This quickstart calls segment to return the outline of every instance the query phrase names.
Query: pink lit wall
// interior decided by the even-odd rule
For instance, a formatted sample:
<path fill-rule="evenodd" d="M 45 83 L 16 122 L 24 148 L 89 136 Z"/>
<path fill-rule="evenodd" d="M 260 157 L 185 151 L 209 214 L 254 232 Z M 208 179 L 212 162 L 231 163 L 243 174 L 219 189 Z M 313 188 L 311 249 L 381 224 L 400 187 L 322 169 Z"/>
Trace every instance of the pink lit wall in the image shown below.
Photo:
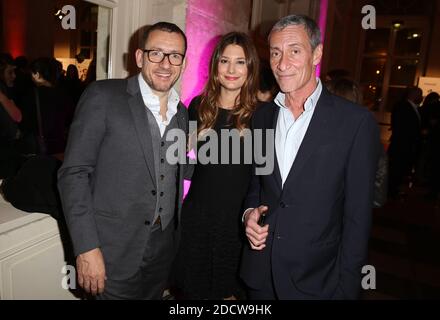
<path fill-rule="evenodd" d="M 186 34 L 188 38 L 187 63 L 185 71 L 183 75 L 181 95 L 184 103 L 188 106 L 192 98 L 200 94 L 204 87 L 208 77 L 209 64 L 212 53 L 221 35 L 231 31 L 240 31 L 247 32 L 249 23 L 251 4 L 251 0 L 224 0 L 220 1 L 216 0 L 188 0 L 187 4 L 186 21 Z M 185 194 L 187 193 L 190 184 L 187 180 L 185 183 Z"/>
<path fill-rule="evenodd" d="M 328 5 L 328 0 L 321 0 L 320 5 L 320 9 L 319 16 L 318 25 L 321 31 L 322 43 L 323 45 L 325 40 L 326 25 L 327 21 Z M 317 68 L 316 73 L 317 77 L 320 77 L 321 65 L 318 65 Z"/>
<path fill-rule="evenodd" d="M 208 74 L 209 62 L 214 48 L 218 40 L 221 35 L 231 31 L 240 31 L 247 32 L 250 16 L 251 0 L 224 0 L 220 1 L 216 0 L 188 0 L 187 4 L 186 21 L 186 34 L 188 38 L 187 64 L 182 81 L 182 100 L 187 106 L 193 97 L 201 93 L 207 80 Z"/>

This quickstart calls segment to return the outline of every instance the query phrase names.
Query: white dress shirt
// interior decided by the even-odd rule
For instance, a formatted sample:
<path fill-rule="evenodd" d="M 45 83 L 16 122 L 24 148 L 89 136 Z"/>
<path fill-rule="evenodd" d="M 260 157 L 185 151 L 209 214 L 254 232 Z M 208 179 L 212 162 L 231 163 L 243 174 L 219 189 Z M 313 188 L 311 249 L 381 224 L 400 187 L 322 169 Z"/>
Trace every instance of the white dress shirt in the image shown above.
<path fill-rule="evenodd" d="M 322 91 L 322 86 L 321 81 L 317 77 L 317 87 L 313 92 L 306 100 L 304 104 L 304 111 L 296 120 L 292 113 L 285 104 L 285 94 L 280 92 L 275 98 L 275 102 L 280 108 L 276 126 L 275 143 L 276 154 L 281 176 L 283 186 L 288 176 L 302 142 L 308 128 L 316 106 Z"/>
<path fill-rule="evenodd" d="M 173 116 L 177 113 L 177 107 L 179 103 L 180 99 L 178 94 L 174 88 L 171 88 L 168 98 L 168 103 L 167 107 L 166 120 L 164 121 L 160 113 L 160 102 L 159 97 L 154 94 L 149 86 L 145 81 L 140 72 L 138 78 L 139 84 L 143 100 L 146 107 L 151 111 L 154 116 L 156 120 L 162 137 Z"/>
<path fill-rule="evenodd" d="M 283 187 L 296 157 L 313 115 L 316 106 L 322 91 L 322 85 L 320 79 L 317 77 L 317 86 L 311 95 L 306 100 L 304 104 L 304 112 L 295 120 L 292 112 L 285 106 L 285 94 L 279 92 L 274 101 L 280 108 L 276 126 L 275 143 L 276 154 L 282 180 L 282 187 Z M 242 215 L 243 224 L 247 213 L 255 208 L 247 208 Z"/>

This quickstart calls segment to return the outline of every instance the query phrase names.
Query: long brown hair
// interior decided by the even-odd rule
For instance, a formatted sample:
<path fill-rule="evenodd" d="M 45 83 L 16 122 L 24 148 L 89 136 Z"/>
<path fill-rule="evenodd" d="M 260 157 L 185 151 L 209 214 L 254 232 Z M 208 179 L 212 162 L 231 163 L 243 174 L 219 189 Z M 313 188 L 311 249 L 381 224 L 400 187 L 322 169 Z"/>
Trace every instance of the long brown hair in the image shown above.
<path fill-rule="evenodd" d="M 247 77 L 235 102 L 235 107 L 232 112 L 231 124 L 240 131 L 250 126 L 250 119 L 254 111 L 257 104 L 258 75 L 259 65 L 259 60 L 256 49 L 248 35 L 240 32 L 230 32 L 222 37 L 215 49 L 211 58 L 209 74 L 209 79 L 203 92 L 200 104 L 198 108 L 198 114 L 201 124 L 198 130 L 198 136 L 203 130 L 211 129 L 214 125 L 218 115 L 218 103 L 221 91 L 221 86 L 218 76 L 218 67 L 219 61 L 224 51 L 228 45 L 237 45 L 241 47 L 245 54 L 247 69 Z"/>

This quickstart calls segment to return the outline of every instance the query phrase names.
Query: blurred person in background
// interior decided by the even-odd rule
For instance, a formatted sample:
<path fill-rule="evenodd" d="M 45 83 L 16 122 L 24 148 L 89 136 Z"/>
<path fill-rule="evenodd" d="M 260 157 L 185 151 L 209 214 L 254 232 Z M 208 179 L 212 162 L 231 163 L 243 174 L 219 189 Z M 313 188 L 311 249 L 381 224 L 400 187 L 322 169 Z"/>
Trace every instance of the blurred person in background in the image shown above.
<path fill-rule="evenodd" d="M 15 66 L 12 58 L 9 54 L 3 53 L 0 56 L 0 178 L 4 178 L 14 174 L 18 168 L 19 164 L 19 157 L 15 147 L 15 145 L 20 133 L 18 127 L 18 123 L 20 123 L 22 119 L 22 114 L 12 98 L 12 92 L 14 87 L 15 75 Z"/>
<path fill-rule="evenodd" d="M 413 176 L 413 171 L 417 162 L 420 150 L 421 138 L 421 116 L 419 110 L 419 104 L 423 101 L 422 90 L 417 87 L 408 87 L 403 98 L 394 105 L 391 117 L 391 127 L 392 133 L 390 141 L 390 145 L 388 150 L 389 162 L 389 195 L 392 199 L 404 194 L 402 187 L 406 179 Z"/>
<path fill-rule="evenodd" d="M 23 119 L 21 126 L 24 136 L 23 154 L 49 154 L 54 155 L 61 160 L 66 144 L 68 129 L 70 125 L 70 121 L 73 117 L 74 106 L 72 100 L 62 88 L 56 84 L 59 78 L 59 68 L 52 58 L 39 58 L 32 62 L 30 68 L 34 86 L 24 95 L 21 105 L 23 112 Z"/>

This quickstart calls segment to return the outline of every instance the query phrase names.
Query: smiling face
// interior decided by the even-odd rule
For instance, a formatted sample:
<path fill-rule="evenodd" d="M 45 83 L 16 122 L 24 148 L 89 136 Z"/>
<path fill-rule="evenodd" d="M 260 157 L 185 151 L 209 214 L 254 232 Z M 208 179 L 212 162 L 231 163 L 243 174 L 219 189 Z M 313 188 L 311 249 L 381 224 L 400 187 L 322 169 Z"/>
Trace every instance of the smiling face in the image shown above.
<path fill-rule="evenodd" d="M 270 60 L 271 68 L 282 92 L 287 93 L 312 93 L 316 86 L 315 70 L 317 65 L 320 63 L 322 55 L 322 44 L 318 45 L 314 51 L 311 46 L 309 37 L 303 25 L 291 25 L 281 30 L 273 31 L 270 36 Z"/>
<path fill-rule="evenodd" d="M 136 59 L 137 65 L 141 70 L 142 75 L 145 81 L 156 95 L 160 95 L 167 94 L 177 81 L 181 73 L 184 68 L 185 62 L 180 66 L 171 65 L 168 57 L 165 57 L 162 62 L 156 63 L 149 61 L 147 53 L 144 53 L 140 48 L 136 52 Z M 176 53 L 184 55 L 185 49 L 185 43 L 183 38 L 179 33 L 155 30 L 151 32 L 146 41 L 144 49 L 161 51 L 166 54 L 171 53 Z"/>
<path fill-rule="evenodd" d="M 221 55 L 218 62 L 218 79 L 222 88 L 227 90 L 234 91 L 240 91 L 246 80 L 247 79 L 248 71 L 245 53 L 242 47 L 234 44 L 229 44 L 225 49 Z"/>

